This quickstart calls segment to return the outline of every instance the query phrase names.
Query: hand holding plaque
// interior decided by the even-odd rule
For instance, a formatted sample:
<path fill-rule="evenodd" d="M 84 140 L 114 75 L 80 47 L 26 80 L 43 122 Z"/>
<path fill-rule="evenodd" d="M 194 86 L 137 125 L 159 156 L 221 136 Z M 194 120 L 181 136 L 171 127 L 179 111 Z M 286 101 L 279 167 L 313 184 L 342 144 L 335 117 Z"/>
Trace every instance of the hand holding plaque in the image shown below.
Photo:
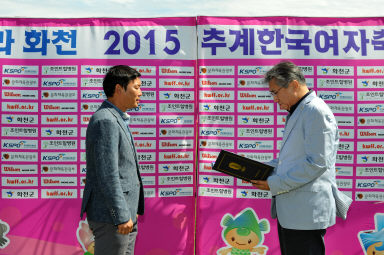
<path fill-rule="evenodd" d="M 274 168 L 268 165 L 245 157 L 223 150 L 222 149 L 212 168 L 218 171 L 244 180 L 249 182 L 252 180 L 266 180 L 267 178 L 272 172 Z"/>

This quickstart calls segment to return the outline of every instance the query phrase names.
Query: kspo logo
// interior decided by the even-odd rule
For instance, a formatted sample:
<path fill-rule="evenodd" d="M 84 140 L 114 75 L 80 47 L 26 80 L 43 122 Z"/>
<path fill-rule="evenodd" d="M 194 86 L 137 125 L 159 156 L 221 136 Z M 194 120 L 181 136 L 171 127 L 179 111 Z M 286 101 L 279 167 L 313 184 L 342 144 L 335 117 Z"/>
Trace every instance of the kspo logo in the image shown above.
<path fill-rule="evenodd" d="M 320 98 L 324 100 L 334 100 L 338 98 L 341 94 L 342 93 L 338 92 L 334 94 L 323 94 L 319 95 Z"/>
<path fill-rule="evenodd" d="M 379 181 L 374 181 L 372 182 L 362 183 L 358 183 L 357 186 L 357 188 L 374 188 L 378 186 L 383 186 L 382 184 L 380 185 Z"/>
<path fill-rule="evenodd" d="M 49 161 L 47 160 L 51 161 L 54 160 L 58 161 L 62 159 L 65 154 L 60 154 L 56 155 L 48 156 L 44 155 L 42 158 L 42 160 Z"/>
<path fill-rule="evenodd" d="M 359 107 L 359 112 L 363 113 L 367 113 L 382 112 L 384 111 L 383 105 L 377 105 L 374 107 L 370 107 L 362 106 L 364 107 Z"/>
<path fill-rule="evenodd" d="M 17 73 L 20 74 L 25 70 L 25 67 L 21 67 L 19 68 L 5 68 L 4 71 L 5 75 L 6 73 L 11 74 Z"/>
<path fill-rule="evenodd" d="M 42 85 L 46 87 L 50 87 L 57 86 L 57 87 L 63 84 L 65 80 L 66 79 L 60 79 L 56 81 L 43 81 Z"/>
<path fill-rule="evenodd" d="M 253 69 L 241 69 L 239 70 L 239 74 L 245 74 L 243 75 L 251 74 L 255 74 L 253 75 L 260 74 L 263 69 L 262 67 L 256 67 Z"/>
<path fill-rule="evenodd" d="M 251 143 L 247 144 L 240 143 L 239 145 L 239 149 L 252 149 L 259 148 L 259 147 L 261 144 L 261 142 L 256 142 L 252 144 Z"/>
<path fill-rule="evenodd" d="M 180 124 L 182 122 L 183 118 L 184 117 L 175 117 L 177 118 L 167 119 L 161 119 L 161 122 L 159 123 L 164 124 Z"/>
<path fill-rule="evenodd" d="M 160 196 L 176 196 L 177 195 L 177 191 L 161 191 L 160 194 Z"/>
<path fill-rule="evenodd" d="M 169 189 L 171 190 L 162 190 L 158 193 L 161 193 L 159 194 L 161 197 L 176 196 L 181 192 L 181 189 L 179 188 L 177 188 L 173 190 Z"/>
<path fill-rule="evenodd" d="M 10 148 L 8 149 L 16 148 L 20 148 L 24 143 L 25 145 L 25 141 L 21 141 L 17 143 L 12 143 L 4 142 L 2 148 Z"/>
<path fill-rule="evenodd" d="M 103 98 L 103 92 L 99 91 L 101 92 L 89 93 L 83 93 L 82 98 L 85 99 L 96 99 Z"/>
<path fill-rule="evenodd" d="M 360 183 L 356 186 L 359 188 L 374 188 L 375 187 L 375 183 Z"/>
<path fill-rule="evenodd" d="M 218 135 L 224 130 L 222 129 L 217 129 L 215 130 L 203 130 L 201 131 L 201 135 L 209 136 L 211 135 L 216 136 L 214 135 Z"/>

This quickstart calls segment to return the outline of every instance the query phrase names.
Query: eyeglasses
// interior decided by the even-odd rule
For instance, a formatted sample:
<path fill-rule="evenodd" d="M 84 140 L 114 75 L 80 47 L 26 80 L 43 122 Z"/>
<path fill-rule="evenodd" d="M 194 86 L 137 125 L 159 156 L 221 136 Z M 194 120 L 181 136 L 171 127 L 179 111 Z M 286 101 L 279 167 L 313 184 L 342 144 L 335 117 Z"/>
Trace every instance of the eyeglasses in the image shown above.
<path fill-rule="evenodd" d="M 274 91 L 270 91 L 271 96 L 273 97 L 277 96 L 277 95 L 279 92 L 283 87 L 280 87 L 276 92 Z"/>

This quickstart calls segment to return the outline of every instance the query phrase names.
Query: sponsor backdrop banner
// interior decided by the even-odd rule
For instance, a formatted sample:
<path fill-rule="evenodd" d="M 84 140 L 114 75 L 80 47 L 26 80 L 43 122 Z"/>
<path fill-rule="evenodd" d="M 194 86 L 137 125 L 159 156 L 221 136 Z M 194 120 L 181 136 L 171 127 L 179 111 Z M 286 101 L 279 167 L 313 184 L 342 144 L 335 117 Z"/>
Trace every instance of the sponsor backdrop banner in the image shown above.
<path fill-rule="evenodd" d="M 79 212 L 86 174 L 85 153 L 85 136 L 88 120 L 105 98 L 102 87 L 103 77 L 110 66 L 121 64 L 133 66 L 141 73 L 143 96 L 138 108 L 130 110 L 132 134 L 135 140 L 146 195 L 146 214 L 139 218 L 140 234 L 137 241 L 137 254 L 192 254 L 194 245 L 195 181 L 195 160 L 196 86 L 196 18 L 158 18 L 154 19 L 46 19 L 0 19 L 1 119 L 1 149 L 0 254 L 37 254 L 41 255 L 56 254 L 83 254 L 92 250 L 93 240 L 86 219 L 80 221 Z"/>
<path fill-rule="evenodd" d="M 254 189 L 250 184 L 213 171 L 212 165 L 220 150 L 225 149 L 264 162 L 278 156 L 286 114 L 276 107 L 262 79 L 265 72 L 282 59 L 290 59 L 302 68 L 309 86 L 330 105 L 338 121 L 341 137 L 337 162 L 337 182 L 340 189 L 354 199 L 347 221 L 338 220 L 336 226 L 329 228 L 326 238 L 328 255 L 358 254 L 384 250 L 381 245 L 384 222 L 384 93 L 384 26 L 382 18 L 234 18 L 190 17 L 186 18 L 123 19 L 0 19 L 0 74 L 1 154 L 0 250 L 0 254 L 10 255 L 19 254 L 88 254 L 93 241 L 86 219 L 80 220 L 79 211 L 85 179 L 85 132 L 89 119 L 105 97 L 102 88 L 102 78 L 109 67 L 118 64 L 131 65 L 142 73 L 142 100 L 138 108 L 130 110 L 132 131 L 138 151 L 146 198 L 146 215 L 139 218 L 138 254 L 153 255 L 193 254 L 196 237 L 196 254 L 216 254 L 230 247 L 227 234 L 232 228 L 241 226 L 255 232 L 257 237 L 248 247 L 256 254 L 279 254 L 276 223 L 269 215 L 270 193 Z"/>
<path fill-rule="evenodd" d="M 198 156 L 198 190 L 196 240 L 197 254 L 215 254 L 226 249 L 253 250 L 254 254 L 280 254 L 275 220 L 270 218 L 270 192 L 255 189 L 248 183 L 212 170 L 212 164 L 222 148 L 262 162 L 268 161 L 278 156 L 284 129 L 286 111 L 280 110 L 269 94 L 268 85 L 263 83 L 263 74 L 282 59 L 289 59 L 301 67 L 307 79 L 307 84 L 330 106 L 339 124 L 340 143 L 337 158 L 337 183 L 340 190 L 354 199 L 347 221 L 338 220 L 336 225 L 328 229 L 326 237 L 328 255 L 370 254 L 382 250 L 380 232 L 383 226 L 384 196 L 384 66 L 382 60 L 384 56 L 384 26 L 382 18 L 354 19 L 277 17 L 273 18 L 232 18 L 198 17 L 198 87 L 199 93 Z M 240 245 L 230 246 L 231 229 L 243 227 L 256 233 L 254 239 L 244 240 L 247 249 Z"/>

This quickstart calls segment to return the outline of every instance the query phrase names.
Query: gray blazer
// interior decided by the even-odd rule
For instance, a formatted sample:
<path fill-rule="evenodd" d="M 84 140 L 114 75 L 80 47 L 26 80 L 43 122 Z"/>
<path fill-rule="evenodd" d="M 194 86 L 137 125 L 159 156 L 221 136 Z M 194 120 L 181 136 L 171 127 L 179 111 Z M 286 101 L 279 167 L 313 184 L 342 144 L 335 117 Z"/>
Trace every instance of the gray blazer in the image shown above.
<path fill-rule="evenodd" d="M 337 189 L 335 177 L 335 165 L 339 139 L 337 123 L 332 112 L 323 100 L 318 98 L 314 91 L 300 102 L 293 115 L 288 117 L 284 132 L 282 143 L 278 159 L 272 160 L 269 164 L 275 167 L 274 172 L 267 180 L 273 197 L 272 202 L 271 213 L 273 218 L 277 217 L 282 227 L 292 229 L 308 230 L 313 229 L 324 229 L 334 224 L 336 215 L 345 218 L 352 199 L 342 193 Z"/>
<path fill-rule="evenodd" d="M 106 102 L 103 102 L 99 109 L 96 111 L 90 120 L 86 134 L 86 159 L 87 166 L 86 181 L 81 210 L 81 218 L 86 211 L 88 220 L 99 222 L 110 223 L 116 225 L 127 222 L 131 219 L 134 223 L 136 220 L 136 214 L 144 214 L 144 196 L 143 187 L 139 171 L 137 157 L 132 138 L 128 129 L 120 114 L 113 106 Z"/>

